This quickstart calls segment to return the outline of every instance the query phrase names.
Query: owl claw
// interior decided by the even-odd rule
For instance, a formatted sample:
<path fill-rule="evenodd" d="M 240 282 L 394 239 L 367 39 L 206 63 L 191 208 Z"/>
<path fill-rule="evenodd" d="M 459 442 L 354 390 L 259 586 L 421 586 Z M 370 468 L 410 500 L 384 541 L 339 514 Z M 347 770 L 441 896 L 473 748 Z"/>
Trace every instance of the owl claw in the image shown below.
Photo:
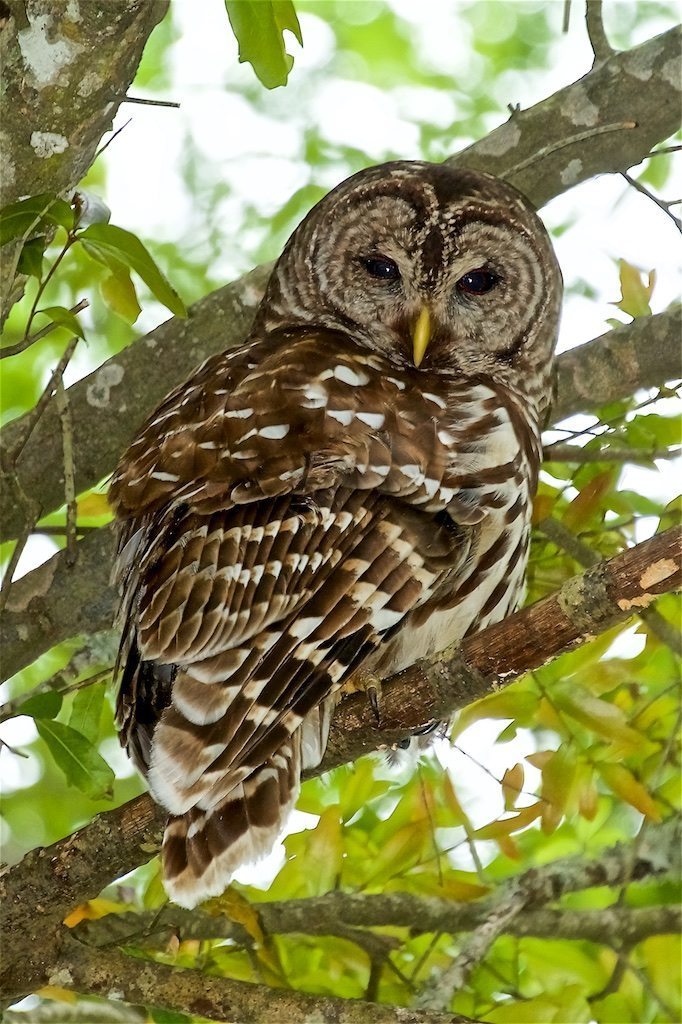
<path fill-rule="evenodd" d="M 366 696 L 375 720 L 375 724 L 377 728 L 381 725 L 381 685 L 380 680 L 376 677 L 372 677 L 366 686 Z"/>

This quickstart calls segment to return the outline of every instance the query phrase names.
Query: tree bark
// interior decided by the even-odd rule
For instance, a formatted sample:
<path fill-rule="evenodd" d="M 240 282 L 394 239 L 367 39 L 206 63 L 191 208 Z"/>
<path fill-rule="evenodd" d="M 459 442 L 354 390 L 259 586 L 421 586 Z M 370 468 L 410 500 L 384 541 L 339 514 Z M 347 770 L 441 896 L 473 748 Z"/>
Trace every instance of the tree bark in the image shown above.
<path fill-rule="evenodd" d="M 0 208 L 23 197 L 47 193 L 66 194 L 76 186 L 92 164 L 99 141 L 109 127 L 134 77 L 148 37 L 167 11 L 168 0 L 76 0 L 68 5 L 61 0 L 7 0 L 10 15 L 0 34 L 3 88 L 0 97 Z M 7 246 L 0 253 L 0 324 L 21 293 L 22 280 L 13 281 L 14 246 Z"/>

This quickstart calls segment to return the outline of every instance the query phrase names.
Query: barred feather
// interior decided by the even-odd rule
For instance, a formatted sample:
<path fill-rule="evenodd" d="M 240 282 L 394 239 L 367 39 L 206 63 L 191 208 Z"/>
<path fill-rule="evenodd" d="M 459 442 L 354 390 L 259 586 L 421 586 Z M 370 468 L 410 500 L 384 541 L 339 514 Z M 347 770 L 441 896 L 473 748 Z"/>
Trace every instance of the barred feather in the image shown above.
<path fill-rule="evenodd" d="M 292 282 L 316 220 L 299 229 L 301 243 L 286 250 L 249 341 L 239 349 L 209 359 L 151 415 L 114 474 L 110 495 L 118 520 L 123 670 L 118 709 L 122 740 L 148 779 L 152 795 L 171 812 L 163 847 L 164 880 L 171 897 L 187 908 L 224 889 L 236 867 L 269 851 L 297 798 L 301 769 L 319 763 L 326 745 L 330 713 L 340 688 L 362 664 L 386 675 L 506 614 L 520 596 L 528 545 L 530 510 L 540 459 L 539 420 L 544 401 L 536 379 L 521 388 L 509 374 L 444 372 L 435 340 L 436 365 L 419 367 L 360 338 L 329 316 L 326 269 L 316 283 L 327 313 L 302 325 L 304 289 Z M 480 204 L 481 184 L 469 175 L 472 200 Z M 422 268 L 431 288 L 438 268 Z"/>

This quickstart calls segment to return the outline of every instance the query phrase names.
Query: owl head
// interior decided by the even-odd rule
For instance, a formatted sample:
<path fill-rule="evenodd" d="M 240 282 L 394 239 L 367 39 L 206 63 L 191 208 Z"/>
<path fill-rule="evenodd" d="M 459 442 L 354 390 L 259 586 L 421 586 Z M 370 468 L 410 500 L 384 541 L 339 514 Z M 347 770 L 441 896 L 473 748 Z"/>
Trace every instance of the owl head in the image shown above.
<path fill-rule="evenodd" d="M 274 270 L 259 313 L 259 324 L 267 330 L 314 327 L 343 333 L 353 343 L 378 353 L 402 370 L 460 376 L 482 374 L 495 377 L 527 393 L 546 386 L 558 325 L 562 288 L 561 274 L 548 235 L 528 200 L 506 182 L 482 172 L 416 161 L 399 161 L 373 167 L 353 175 L 324 197 L 295 230 Z"/>

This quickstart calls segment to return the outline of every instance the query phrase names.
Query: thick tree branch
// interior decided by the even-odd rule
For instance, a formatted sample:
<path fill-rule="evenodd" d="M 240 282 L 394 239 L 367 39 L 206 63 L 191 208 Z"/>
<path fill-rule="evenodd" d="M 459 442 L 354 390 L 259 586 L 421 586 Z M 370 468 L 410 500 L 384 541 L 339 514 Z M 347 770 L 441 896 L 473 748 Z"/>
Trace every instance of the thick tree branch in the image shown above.
<path fill-rule="evenodd" d="M 97 0 L 84 0 L 67 5 L 59 0 L 8 0 L 10 16 L 2 31 L 3 88 L 0 97 L 0 207 L 27 195 L 68 192 L 78 184 L 92 163 L 98 143 L 108 129 L 134 77 L 148 36 L 167 11 L 168 0 L 123 0 L 103 4 Z M 6 246 L 0 258 L 0 323 L 21 293 L 22 281 L 14 281 L 15 246 Z"/>
<path fill-rule="evenodd" d="M 116 951 L 110 951 L 104 956 L 78 943 L 69 943 L 63 963 L 53 971 L 51 983 L 107 998 L 118 998 L 130 1003 L 161 1007 L 222 1022 L 228 1021 L 243 1024 L 271 1024 L 275 1021 L 290 1024 L 311 1024 L 314 1020 L 331 1024 L 478 1024 L 469 1018 L 449 1013 L 431 1013 L 367 1002 L 301 994 L 293 990 L 273 988 L 209 976 L 199 971 L 186 970 L 124 956 Z"/>
<path fill-rule="evenodd" d="M 36 657 L 56 644 L 75 635 L 92 633 L 111 628 L 118 598 L 110 582 L 110 568 L 114 547 L 111 528 L 91 532 L 77 544 L 78 558 L 76 566 L 67 566 L 65 552 L 57 553 L 46 563 L 12 585 L 5 608 L 0 615 L 0 642 L 3 650 L 2 679 L 7 678 L 33 661 Z M 585 345 L 562 354 L 557 361 L 558 383 L 555 422 L 570 413 L 631 394 L 637 387 L 666 381 L 679 369 L 678 339 L 682 326 L 682 313 L 679 309 L 640 320 L 606 334 Z M 134 390 L 127 400 L 134 404 L 142 397 Z M 150 349 L 152 356 L 147 376 L 153 377 L 152 364 L 157 358 Z M 77 385 L 68 391 L 78 402 Z M 10 443 L 17 443 L 9 427 Z M 131 385 L 142 382 L 133 376 Z M 119 419 L 122 424 L 127 418 L 121 414 Z M 74 428 L 79 418 L 74 412 Z"/>
<path fill-rule="evenodd" d="M 539 206 L 595 174 L 624 171 L 645 158 L 653 146 L 673 134 L 679 126 L 680 30 L 674 29 L 627 52 L 617 54 L 577 82 L 513 117 L 491 134 L 450 159 L 453 165 L 477 167 L 511 180 Z M 215 292 L 193 305 L 188 321 L 171 320 L 114 357 L 68 391 L 74 422 L 74 445 L 77 492 L 92 486 L 113 469 L 117 458 L 150 410 L 205 357 L 243 341 L 270 268 L 261 267 L 248 276 Z M 19 485 L 47 513 L 62 505 L 64 493 L 55 409 L 48 411 L 23 454 L 17 468 Z M 11 478 L 4 483 L 0 506 L 0 528 L 3 541 L 20 535 L 23 511 L 16 500 L 16 487 Z M 664 365 L 645 373 L 641 383 L 635 378 L 634 387 L 663 382 L 678 373 L 679 363 L 676 344 L 662 355 Z M 576 392 L 582 400 L 564 410 L 595 407 L 590 395 Z M 22 420 L 7 427 L 7 446 L 14 446 Z M 630 381 L 635 365 L 628 352 L 625 374 Z M 649 355 L 636 351 L 644 369 L 650 365 Z M 637 127 L 612 128 L 626 123 Z"/>
<path fill-rule="evenodd" d="M 682 378 L 682 360 L 680 356 L 679 341 L 682 334 L 682 310 L 679 306 L 664 313 L 651 317 L 638 318 L 628 325 L 611 330 L 589 342 L 563 353 L 557 361 L 558 384 L 556 401 L 552 413 L 554 423 L 573 413 L 592 410 L 610 402 L 630 395 L 639 388 L 662 386 L 665 382 Z"/>
<path fill-rule="evenodd" d="M 384 743 L 392 744 L 413 730 L 435 720 L 441 720 L 512 679 L 625 619 L 659 595 L 682 585 L 682 527 L 675 527 L 571 579 L 556 593 L 464 641 L 459 648 L 441 653 L 434 661 L 423 661 L 386 681 L 382 691 L 382 722 L 379 731 L 363 695 L 351 696 L 336 709 L 325 759 L 314 775 L 354 759 Z M 16 998 L 44 983 L 44 972 L 54 960 L 47 934 L 75 902 L 93 897 L 113 877 L 118 877 L 149 858 L 157 849 L 164 816 L 145 795 L 116 810 L 95 818 L 85 829 L 45 850 L 35 850 L 4 875 L 5 934 L 14 937 L 8 946 L 17 956 L 6 962 L 5 990 Z"/>

